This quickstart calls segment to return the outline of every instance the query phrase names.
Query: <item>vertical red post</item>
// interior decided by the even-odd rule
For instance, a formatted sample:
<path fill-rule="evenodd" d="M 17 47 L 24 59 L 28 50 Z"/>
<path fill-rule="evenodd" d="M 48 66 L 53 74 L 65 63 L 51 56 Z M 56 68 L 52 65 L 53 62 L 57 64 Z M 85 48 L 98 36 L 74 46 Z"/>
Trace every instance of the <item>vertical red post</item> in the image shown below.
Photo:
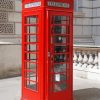
<path fill-rule="evenodd" d="M 73 55 L 73 0 L 22 0 L 23 7 L 22 16 L 22 95 L 21 100 L 57 100 L 72 100 L 73 98 L 73 69 L 72 65 L 73 61 L 72 59 Z"/>

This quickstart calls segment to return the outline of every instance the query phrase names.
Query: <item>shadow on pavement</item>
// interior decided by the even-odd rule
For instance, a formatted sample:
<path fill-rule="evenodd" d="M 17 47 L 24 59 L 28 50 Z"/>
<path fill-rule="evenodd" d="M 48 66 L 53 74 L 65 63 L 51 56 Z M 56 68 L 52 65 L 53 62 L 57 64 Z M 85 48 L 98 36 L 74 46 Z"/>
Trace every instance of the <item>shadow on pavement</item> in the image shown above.
<path fill-rule="evenodd" d="M 100 89 L 94 88 L 89 88 L 87 89 L 83 89 L 74 91 L 74 100 L 100 100 Z"/>

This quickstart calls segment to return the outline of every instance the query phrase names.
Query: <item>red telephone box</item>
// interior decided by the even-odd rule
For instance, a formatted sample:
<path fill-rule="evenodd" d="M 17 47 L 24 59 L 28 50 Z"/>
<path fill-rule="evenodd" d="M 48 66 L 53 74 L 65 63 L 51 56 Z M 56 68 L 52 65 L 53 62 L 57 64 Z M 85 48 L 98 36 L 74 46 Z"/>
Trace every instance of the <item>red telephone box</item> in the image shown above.
<path fill-rule="evenodd" d="M 73 71 L 72 65 L 73 47 L 73 0 L 22 0 L 23 4 L 22 19 L 22 95 L 21 100 L 72 100 L 73 98 L 73 87 L 72 89 L 73 81 L 73 75 L 72 71 Z"/>

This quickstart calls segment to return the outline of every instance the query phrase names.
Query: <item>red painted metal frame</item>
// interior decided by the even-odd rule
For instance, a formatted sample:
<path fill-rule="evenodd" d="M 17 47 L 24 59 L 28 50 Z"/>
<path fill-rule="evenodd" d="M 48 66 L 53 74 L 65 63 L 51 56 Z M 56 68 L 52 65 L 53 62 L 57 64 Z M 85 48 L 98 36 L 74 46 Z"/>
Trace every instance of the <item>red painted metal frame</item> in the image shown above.
<path fill-rule="evenodd" d="M 67 79 L 67 82 L 69 86 L 68 87 L 70 88 L 66 89 L 66 91 L 55 92 L 55 93 L 50 91 L 50 89 L 49 89 L 51 86 L 50 77 L 51 79 L 50 67 L 51 69 L 50 65 L 51 57 L 49 59 L 47 55 L 46 56 L 47 59 L 45 60 L 48 61 L 47 66 L 46 64 L 47 68 L 46 66 L 47 70 L 44 72 L 47 72 L 46 76 L 47 75 L 46 81 L 47 79 L 46 84 L 47 82 L 46 90 L 47 88 L 46 93 L 46 94 L 48 98 L 48 100 L 55 100 L 55 99 L 59 100 L 63 99 L 61 100 L 67 100 L 65 99 L 69 100 L 73 100 L 73 86 L 72 88 L 73 84 L 73 81 L 72 83 L 73 77 L 73 76 L 72 72 L 73 74 L 72 69 L 72 57 L 73 51 L 72 53 L 73 48 L 72 50 L 73 44 L 73 39 L 72 34 L 73 36 L 72 32 L 73 28 L 72 30 L 72 13 L 69 13 L 65 11 L 48 11 L 47 15 L 48 14 L 47 20 L 50 19 L 51 16 L 56 15 L 69 16 L 71 18 L 70 21 L 70 35 L 69 33 L 70 42 L 69 46 L 70 50 L 69 55 L 70 53 L 70 63 L 69 61 L 70 67 L 69 72 L 70 80 L 68 81 Z M 46 55 L 48 52 L 48 50 L 49 52 L 51 48 L 52 50 L 51 46 L 52 47 L 49 41 L 50 41 L 51 34 L 50 33 L 51 29 L 50 31 L 50 21 L 51 20 L 47 21 L 46 25 L 47 25 L 46 39 L 48 39 L 45 41 L 48 41 L 46 45 L 47 50 L 46 48 Z M 53 53 L 52 51 L 51 54 Z"/>
<path fill-rule="evenodd" d="M 72 59 L 73 55 L 73 0 L 52 0 L 56 2 L 60 2 L 69 3 L 71 5 L 70 8 L 52 7 L 48 7 L 47 5 L 47 1 L 43 0 L 41 0 L 41 7 L 37 7 L 25 9 L 24 6 L 25 4 L 33 2 L 37 2 L 39 0 L 22 0 L 23 5 L 22 16 L 22 93 L 21 100 L 56 100 L 54 99 L 61 100 L 73 100 L 73 69 L 72 65 L 73 61 Z M 67 82 L 69 84 L 69 88 L 68 86 L 67 90 L 58 92 L 51 92 L 50 88 L 51 86 L 50 77 L 51 79 L 50 67 L 51 69 L 50 63 L 51 59 L 52 58 L 48 57 L 48 51 L 49 53 L 51 48 L 50 39 L 51 35 L 50 34 L 50 25 L 51 17 L 54 15 L 60 15 L 69 16 L 70 18 L 70 33 L 69 35 L 70 41 L 68 45 L 69 45 L 70 50 L 69 54 L 70 58 L 70 62 L 67 64 L 70 64 L 69 74 L 70 78 Z M 38 53 L 39 57 L 38 62 L 38 72 L 37 70 L 38 76 L 38 90 L 36 91 L 31 90 L 26 88 L 25 85 L 25 63 L 24 65 L 25 59 L 25 24 L 25 17 L 28 16 L 37 16 L 38 18 L 38 36 L 39 44 L 38 42 L 39 48 Z M 50 0 L 48 1 L 53 1 L 51 0 Z M 67 52 L 66 53 L 67 55 Z"/>

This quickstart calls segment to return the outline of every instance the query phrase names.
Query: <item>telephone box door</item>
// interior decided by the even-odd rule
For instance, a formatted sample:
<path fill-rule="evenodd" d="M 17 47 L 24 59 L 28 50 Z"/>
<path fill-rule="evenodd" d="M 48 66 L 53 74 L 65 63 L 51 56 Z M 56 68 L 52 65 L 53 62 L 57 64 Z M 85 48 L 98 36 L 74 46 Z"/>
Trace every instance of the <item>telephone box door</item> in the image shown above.
<path fill-rule="evenodd" d="M 49 19 L 48 24 L 48 42 L 48 60 L 49 64 L 48 65 L 48 95 L 49 99 L 47 100 L 72 100 L 72 53 L 73 55 L 72 50 L 73 39 L 72 34 L 72 14 L 65 11 L 66 12 L 60 11 L 51 11 L 47 13 L 48 15 L 47 19 Z"/>
<path fill-rule="evenodd" d="M 23 35 L 22 41 L 23 45 L 22 52 L 23 56 L 22 63 L 23 61 L 22 78 L 22 100 L 38 100 L 42 99 L 43 100 L 43 95 L 41 94 L 43 94 L 42 90 L 44 90 L 40 87 L 43 87 L 43 84 L 40 83 L 43 83 L 43 67 L 42 69 L 43 63 L 43 52 L 42 54 L 43 49 L 42 34 L 40 34 L 41 30 L 41 23 L 40 25 L 41 19 L 41 14 L 38 10 L 38 12 L 34 11 L 30 11 L 28 12 L 23 12 L 23 33 L 22 37 Z"/>

